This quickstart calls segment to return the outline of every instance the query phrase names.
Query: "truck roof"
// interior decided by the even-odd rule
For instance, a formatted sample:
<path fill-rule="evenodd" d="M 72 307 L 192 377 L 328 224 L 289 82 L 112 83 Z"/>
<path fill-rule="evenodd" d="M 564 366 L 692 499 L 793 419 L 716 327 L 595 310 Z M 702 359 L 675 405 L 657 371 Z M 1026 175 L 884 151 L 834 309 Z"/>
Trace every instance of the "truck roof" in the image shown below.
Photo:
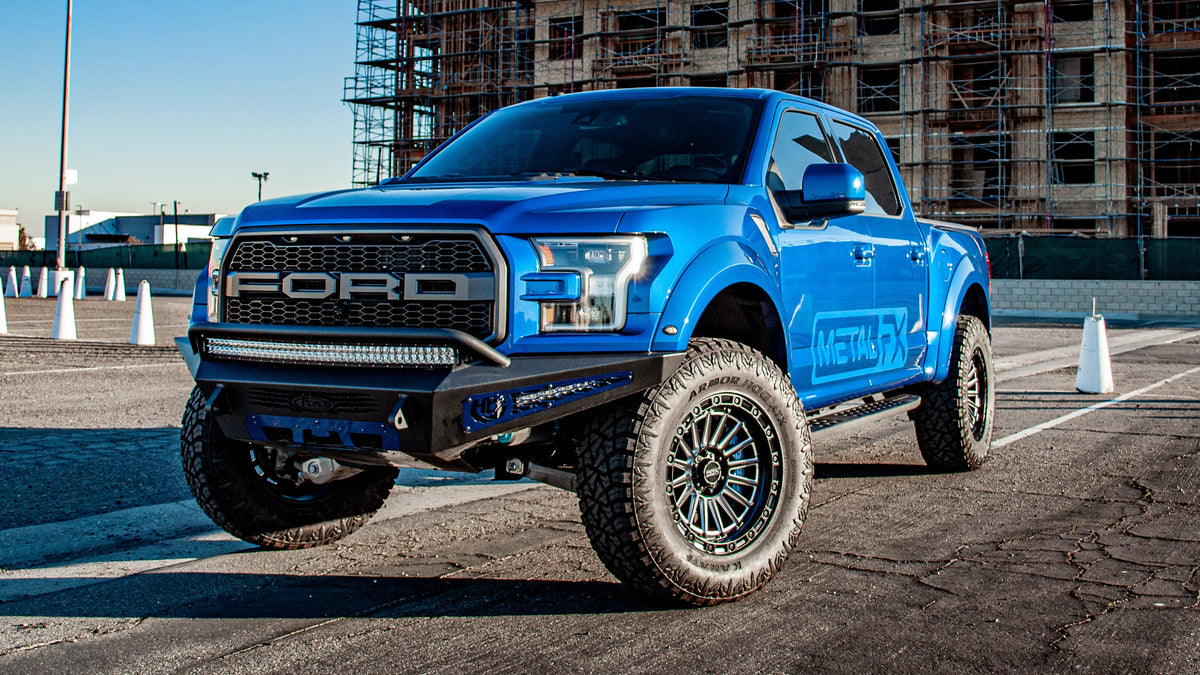
<path fill-rule="evenodd" d="M 844 117 L 852 118 L 862 125 L 872 129 L 876 128 L 874 124 L 858 115 L 814 99 L 772 89 L 751 88 L 699 87 L 676 86 L 678 87 L 650 87 L 578 92 L 537 99 L 517 104 L 519 106 L 548 105 L 557 104 L 567 100 L 602 99 L 615 100 L 628 99 L 665 98 L 688 96 L 696 96 L 731 99 L 743 99 L 762 100 L 769 104 L 783 100 L 796 102 Z"/>

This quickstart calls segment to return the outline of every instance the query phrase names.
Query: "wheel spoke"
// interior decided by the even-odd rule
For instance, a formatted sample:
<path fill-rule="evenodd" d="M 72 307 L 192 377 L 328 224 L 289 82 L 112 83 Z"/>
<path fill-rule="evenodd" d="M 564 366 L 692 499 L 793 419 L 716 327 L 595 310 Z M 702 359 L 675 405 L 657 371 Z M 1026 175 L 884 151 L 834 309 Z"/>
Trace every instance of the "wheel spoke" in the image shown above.
<path fill-rule="evenodd" d="M 752 506 L 752 502 L 736 490 L 730 485 L 726 485 L 725 489 L 721 493 L 722 495 L 732 499 L 745 507 L 749 507 Z"/>
<path fill-rule="evenodd" d="M 683 487 L 685 488 L 680 492 L 678 497 L 675 501 L 675 505 L 676 511 L 682 513 L 684 504 L 685 505 L 689 497 L 695 494 L 694 489 L 690 483 L 691 482 L 685 482 Z"/>
<path fill-rule="evenodd" d="M 735 424 L 728 434 L 716 445 L 717 449 L 724 451 L 729 444 L 740 430 L 744 427 L 743 421 L 737 420 Z"/>
<path fill-rule="evenodd" d="M 686 486 L 690 491 L 691 487 L 691 476 L 687 473 L 683 473 L 669 482 L 668 486 L 673 489 L 682 486 Z"/>
<path fill-rule="evenodd" d="M 756 465 L 760 462 L 758 458 L 747 458 L 745 459 L 730 461 L 728 465 L 730 470 Z"/>
<path fill-rule="evenodd" d="M 689 503 L 689 507 L 687 519 L 688 526 L 694 528 L 696 521 L 698 505 L 700 501 L 700 496 L 693 491 L 691 494 L 691 499 Z"/>
<path fill-rule="evenodd" d="M 723 453 L 725 457 L 732 456 L 748 445 L 753 444 L 753 437 L 749 437 L 730 448 Z"/>
<path fill-rule="evenodd" d="M 721 416 L 719 421 L 711 431 L 705 438 L 706 447 L 716 447 L 716 440 L 721 434 L 729 417 L 728 413 L 722 411 L 720 414 Z M 713 416 L 710 414 L 709 419 L 711 420 Z"/>
<path fill-rule="evenodd" d="M 692 450 L 697 451 L 703 447 L 699 437 L 698 436 L 698 432 L 696 420 L 693 420 L 689 427 L 689 432 L 692 442 Z"/>
<path fill-rule="evenodd" d="M 729 520 L 729 525 L 721 528 L 722 534 L 731 531 L 742 525 L 744 519 L 740 518 L 724 497 L 718 495 L 713 501 L 717 508 L 727 516 Z"/>
<path fill-rule="evenodd" d="M 758 487 L 758 482 L 738 475 L 730 475 L 728 478 L 728 483 L 749 487 Z"/>

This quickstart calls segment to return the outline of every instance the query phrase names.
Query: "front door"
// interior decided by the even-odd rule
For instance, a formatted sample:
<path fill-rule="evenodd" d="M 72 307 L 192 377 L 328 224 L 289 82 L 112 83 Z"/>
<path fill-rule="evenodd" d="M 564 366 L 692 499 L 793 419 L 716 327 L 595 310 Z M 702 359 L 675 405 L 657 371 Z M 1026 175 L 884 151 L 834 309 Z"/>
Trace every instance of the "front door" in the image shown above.
<path fill-rule="evenodd" d="M 790 378 L 807 410 L 850 398 L 865 389 L 875 369 L 861 327 L 874 320 L 875 263 L 871 255 L 869 221 L 852 217 L 789 223 L 776 205 L 775 215 L 782 229 L 778 239 L 782 292 L 786 306 L 793 313 L 783 319 L 788 329 L 791 348 Z M 835 161 L 833 148 L 818 116 L 797 110 L 787 110 L 782 113 L 765 183 L 771 192 L 801 189 L 804 170 L 812 164 Z"/>

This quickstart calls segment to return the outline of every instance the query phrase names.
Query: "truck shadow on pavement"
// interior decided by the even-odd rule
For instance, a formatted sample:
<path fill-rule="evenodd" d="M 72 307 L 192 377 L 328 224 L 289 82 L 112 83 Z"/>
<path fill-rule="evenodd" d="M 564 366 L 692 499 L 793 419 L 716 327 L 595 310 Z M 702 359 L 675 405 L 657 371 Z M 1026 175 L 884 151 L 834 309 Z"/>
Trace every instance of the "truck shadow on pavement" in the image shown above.
<path fill-rule="evenodd" d="M 675 608 L 647 601 L 614 580 L 518 580 L 482 578 L 412 577 L 328 575 L 271 575 L 236 573 L 156 572 L 37 597 L 0 603 L 0 617 L 221 619 L 297 619 L 469 617 L 603 614 L 668 610 Z M 0 578 L 0 592 L 13 590 Z"/>
<path fill-rule="evenodd" d="M 827 479 L 905 477 L 934 475 L 942 473 L 922 464 L 866 463 L 830 463 L 816 462 L 814 466 L 814 478 L 818 480 Z"/>

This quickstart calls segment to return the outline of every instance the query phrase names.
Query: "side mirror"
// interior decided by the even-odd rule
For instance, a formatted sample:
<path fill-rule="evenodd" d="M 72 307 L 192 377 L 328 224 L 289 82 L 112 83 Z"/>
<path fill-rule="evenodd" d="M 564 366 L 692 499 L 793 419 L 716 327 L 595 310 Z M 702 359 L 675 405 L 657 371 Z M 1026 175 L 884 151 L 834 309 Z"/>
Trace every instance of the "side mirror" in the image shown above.
<path fill-rule="evenodd" d="M 866 205 L 865 181 L 861 173 L 849 164 L 833 163 L 811 164 L 805 171 L 802 180 L 802 191 L 785 191 L 776 193 L 785 216 L 792 222 L 823 218 L 834 218 L 864 213 Z"/>

